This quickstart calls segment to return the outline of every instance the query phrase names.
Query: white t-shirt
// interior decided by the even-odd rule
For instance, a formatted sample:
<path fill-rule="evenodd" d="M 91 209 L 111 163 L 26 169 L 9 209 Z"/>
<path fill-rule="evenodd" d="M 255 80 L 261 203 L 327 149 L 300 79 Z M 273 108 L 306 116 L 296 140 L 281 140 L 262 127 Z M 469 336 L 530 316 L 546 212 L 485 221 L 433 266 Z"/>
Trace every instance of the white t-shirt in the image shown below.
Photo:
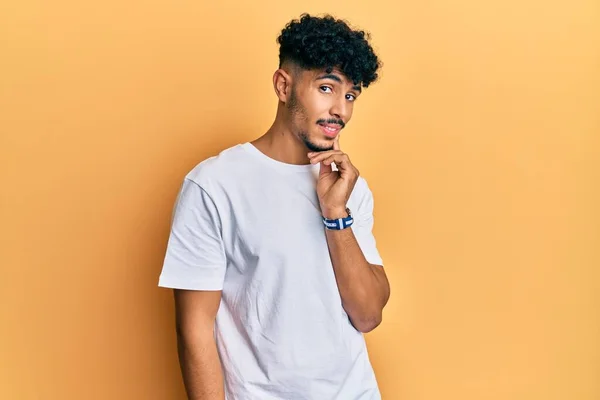
<path fill-rule="evenodd" d="M 170 235 L 159 286 L 195 290 L 222 290 L 222 299 L 215 323 L 215 338 L 224 373 L 227 400 L 377 400 L 381 398 L 362 334 L 352 326 L 342 304 L 329 253 L 316 190 L 319 165 L 292 165 L 273 160 L 248 142 L 231 147 L 197 165 L 185 178 L 175 205 Z M 359 177 L 348 203 L 355 220 L 351 228 L 368 262 L 383 265 L 372 234 L 373 218 L 373 198 L 365 180 Z"/>

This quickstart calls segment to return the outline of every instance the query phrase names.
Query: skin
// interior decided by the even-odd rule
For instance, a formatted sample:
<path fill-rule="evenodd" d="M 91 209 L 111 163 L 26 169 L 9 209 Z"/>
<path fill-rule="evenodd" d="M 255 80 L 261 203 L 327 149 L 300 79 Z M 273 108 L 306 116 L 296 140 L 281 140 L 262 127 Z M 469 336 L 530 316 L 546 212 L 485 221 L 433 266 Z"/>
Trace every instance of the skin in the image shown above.
<path fill-rule="evenodd" d="M 355 102 L 361 94 L 361 88 L 348 81 L 338 69 L 333 69 L 329 74 L 325 69 L 315 70 L 304 70 L 288 62 L 275 72 L 273 76 L 273 87 L 279 100 L 276 117 L 271 127 L 263 136 L 252 142 L 257 148 L 270 157 L 282 162 L 300 165 L 311 162 L 307 152 L 314 151 L 321 152 L 333 149 L 334 138 L 326 136 L 318 122 L 327 122 L 331 124 L 345 126 L 351 119 Z"/>
<path fill-rule="evenodd" d="M 339 132 L 351 119 L 356 99 L 361 95 L 361 88 L 348 80 L 339 69 L 304 70 L 291 63 L 286 63 L 273 74 L 273 86 L 279 101 L 275 119 L 269 131 L 251 143 L 270 158 L 289 164 L 303 165 L 320 163 L 320 172 L 317 185 L 317 193 L 323 215 L 328 218 L 347 217 L 346 204 L 359 176 L 359 171 L 352 163 L 348 155 L 342 151 L 339 142 Z M 186 389 L 189 400 L 224 400 L 222 371 L 213 335 L 214 323 L 221 298 L 221 291 L 197 291 L 175 290 L 179 358 Z M 362 332 L 369 332 L 381 323 L 383 309 L 389 299 L 390 291 L 388 280 L 382 266 L 367 263 L 351 228 L 338 231 L 326 229 L 326 238 L 343 306 L 355 328 Z M 337 126 L 338 130 L 329 136 L 323 129 L 322 124 Z M 331 163 L 336 163 L 338 171 L 332 171 Z"/>

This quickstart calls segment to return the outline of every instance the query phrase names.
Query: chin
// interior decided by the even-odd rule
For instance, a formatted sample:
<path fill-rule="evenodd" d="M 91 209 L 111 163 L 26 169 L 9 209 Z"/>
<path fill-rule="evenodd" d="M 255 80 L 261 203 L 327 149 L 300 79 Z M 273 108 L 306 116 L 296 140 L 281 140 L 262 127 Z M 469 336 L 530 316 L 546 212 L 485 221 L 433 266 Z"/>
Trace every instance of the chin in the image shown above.
<path fill-rule="evenodd" d="M 315 152 L 319 152 L 328 151 L 333 149 L 333 144 L 331 139 L 316 139 L 308 137 L 309 136 L 305 134 L 300 134 L 300 138 L 309 150 Z"/>

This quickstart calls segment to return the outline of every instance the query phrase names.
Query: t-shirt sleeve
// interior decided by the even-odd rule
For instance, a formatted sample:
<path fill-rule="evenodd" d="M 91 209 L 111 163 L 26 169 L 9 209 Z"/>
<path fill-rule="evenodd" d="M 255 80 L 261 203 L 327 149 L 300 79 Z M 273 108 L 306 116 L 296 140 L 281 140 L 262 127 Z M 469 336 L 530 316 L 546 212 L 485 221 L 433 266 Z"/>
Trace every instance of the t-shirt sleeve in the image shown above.
<path fill-rule="evenodd" d="M 370 264 L 381 265 L 383 266 L 383 261 L 378 251 L 375 238 L 373 234 L 374 218 L 373 214 L 374 204 L 373 196 L 366 182 L 363 179 L 361 183 L 364 187 L 364 193 L 356 211 L 352 210 L 354 217 L 354 222 L 351 227 L 359 245 L 366 259 Z"/>
<path fill-rule="evenodd" d="M 226 258 L 221 233 L 221 225 L 217 209 L 212 199 L 204 189 L 192 180 L 185 178 L 176 200 L 172 216 L 171 228 L 162 270 L 159 280 L 159 287 L 194 290 L 222 290 L 226 267 Z"/>

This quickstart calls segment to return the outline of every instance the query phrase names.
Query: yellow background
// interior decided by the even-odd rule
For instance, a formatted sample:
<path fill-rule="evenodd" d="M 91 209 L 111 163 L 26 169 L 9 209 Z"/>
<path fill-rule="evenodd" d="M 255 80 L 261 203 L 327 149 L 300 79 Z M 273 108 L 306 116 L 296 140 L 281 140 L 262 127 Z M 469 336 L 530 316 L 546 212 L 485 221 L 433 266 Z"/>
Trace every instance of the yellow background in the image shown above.
<path fill-rule="evenodd" d="M 286 22 L 304 12 L 332 12 L 372 32 L 375 47 L 385 63 L 380 82 L 368 89 L 356 105 L 354 119 L 342 135 L 342 145 L 368 180 L 375 196 L 376 236 L 391 281 L 392 295 L 381 326 L 366 338 L 385 400 L 596 400 L 600 398 L 600 240 L 599 197 L 600 167 L 600 4 L 597 0 L 549 1 L 374 1 L 290 2 L 116 1 L 24 1 L 4 1 L 0 7 L 0 169 L 1 173 L 0 332 L 0 398 L 10 400 L 185 399 L 176 357 L 171 292 L 157 287 L 172 206 L 183 175 L 199 161 L 227 147 L 259 136 L 270 126 L 277 105 L 270 78 L 277 65 L 276 35 Z"/>

